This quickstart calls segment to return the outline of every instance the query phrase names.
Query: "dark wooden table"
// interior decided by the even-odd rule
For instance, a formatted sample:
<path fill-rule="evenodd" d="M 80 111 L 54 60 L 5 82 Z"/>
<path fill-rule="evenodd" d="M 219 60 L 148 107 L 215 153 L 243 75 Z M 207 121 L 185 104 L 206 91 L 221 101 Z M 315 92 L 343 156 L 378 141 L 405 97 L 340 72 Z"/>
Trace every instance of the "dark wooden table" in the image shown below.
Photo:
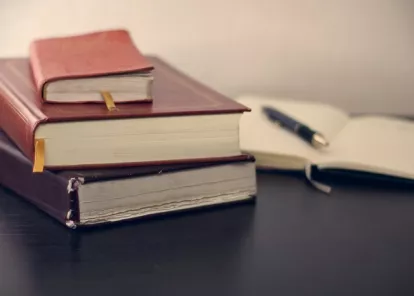
<path fill-rule="evenodd" d="M 368 186 L 336 184 L 330 197 L 315 190 L 307 184 L 301 176 L 289 176 L 278 174 L 258 173 L 259 196 L 255 204 L 247 204 L 148 219 L 120 225 L 83 231 L 68 230 L 4 188 L 0 188 L 0 295 L 54 295 L 240 295 L 414 295 L 414 190 L 383 186 Z"/>

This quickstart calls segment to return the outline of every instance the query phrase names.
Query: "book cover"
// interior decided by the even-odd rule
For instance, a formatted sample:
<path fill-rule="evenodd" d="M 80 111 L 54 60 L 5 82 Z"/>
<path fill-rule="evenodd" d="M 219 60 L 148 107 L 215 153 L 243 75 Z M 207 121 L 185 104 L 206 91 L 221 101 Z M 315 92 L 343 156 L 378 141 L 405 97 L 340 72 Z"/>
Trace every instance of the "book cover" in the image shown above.
<path fill-rule="evenodd" d="M 31 168 L 31 162 L 10 140 L 0 129 L 0 184 L 14 192 L 54 218 L 71 228 L 75 228 L 79 224 L 79 187 L 98 183 L 111 182 L 110 187 L 114 187 L 128 179 L 139 179 L 148 176 L 157 176 L 157 185 L 171 187 L 169 176 L 163 182 L 159 176 L 192 170 L 202 170 L 206 168 L 241 163 L 252 163 L 251 174 L 254 174 L 254 158 L 249 155 L 242 155 L 233 160 L 217 163 L 212 162 L 198 163 L 189 163 L 173 165 L 164 165 L 133 167 L 110 169 L 79 170 L 45 171 L 41 174 L 33 174 Z M 151 214 L 159 212 L 170 212 L 182 209 L 182 205 L 175 208 L 167 209 L 155 208 Z M 204 206 L 203 200 L 194 200 L 192 206 L 194 208 Z M 91 224 L 101 224 L 106 220 L 96 221 Z M 248 199 L 250 196 L 241 196 L 237 199 Z M 246 182 L 254 182 L 254 180 L 242 181 L 242 185 Z M 219 204 L 225 201 L 215 201 L 215 204 Z M 202 184 L 201 193 L 206 189 Z M 130 214 L 129 219 L 137 218 Z M 197 195 L 197 189 L 192 194 Z M 132 186 L 133 191 L 138 188 Z"/>
<path fill-rule="evenodd" d="M 135 45 L 128 31 L 120 29 L 118 30 L 109 30 L 69 36 L 47 38 L 34 40 L 30 45 L 30 53 L 29 60 L 36 88 L 42 99 L 45 99 L 45 86 L 50 83 L 61 80 L 100 77 L 112 75 L 143 73 L 148 73 L 153 70 L 153 66 L 149 60 L 143 55 Z"/>

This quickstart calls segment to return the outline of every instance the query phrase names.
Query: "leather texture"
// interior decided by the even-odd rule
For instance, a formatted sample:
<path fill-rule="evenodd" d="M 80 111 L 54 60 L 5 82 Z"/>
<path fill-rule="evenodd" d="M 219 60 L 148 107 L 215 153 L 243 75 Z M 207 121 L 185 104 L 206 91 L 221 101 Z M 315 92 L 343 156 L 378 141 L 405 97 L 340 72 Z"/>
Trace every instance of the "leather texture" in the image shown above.
<path fill-rule="evenodd" d="M 239 113 L 250 111 L 247 107 L 232 100 L 193 79 L 170 65 L 158 57 L 148 56 L 148 60 L 154 65 L 153 102 L 149 104 L 135 103 L 117 104 L 117 112 L 109 112 L 103 104 L 86 103 L 82 104 L 55 104 L 43 103 L 36 90 L 32 77 L 28 58 L 0 59 L 0 126 L 29 159 L 33 160 L 34 146 L 34 132 L 39 124 L 47 124 L 51 122 L 59 122 L 93 120 L 102 120 L 124 118 L 135 118 L 159 116 L 196 115 L 206 114 Z"/>
<path fill-rule="evenodd" d="M 135 45 L 127 30 L 108 30 L 79 35 L 41 39 L 34 40 L 30 45 L 29 56 L 32 71 L 38 93 L 43 95 L 43 89 L 46 83 L 62 79 L 68 79 L 93 77 L 107 75 L 131 73 L 142 71 L 149 71 L 153 69 L 153 66 L 146 57 L 144 57 Z"/>
<path fill-rule="evenodd" d="M 67 213 L 71 207 L 71 198 L 67 191 L 68 180 L 49 171 L 45 171 L 40 174 L 36 174 L 32 173 L 32 163 L 28 158 L 24 156 L 4 133 L 0 130 L 0 184 L 22 196 L 27 200 L 59 221 L 65 223 Z"/>
<path fill-rule="evenodd" d="M 122 180 L 126 178 L 136 177 L 150 175 L 158 175 L 161 173 L 167 173 L 175 171 L 188 170 L 211 166 L 237 162 L 250 162 L 255 160 L 251 155 L 242 155 L 231 160 L 220 162 L 190 163 L 175 165 L 144 166 L 113 169 L 58 171 L 54 172 L 46 170 L 40 174 L 36 174 L 32 173 L 32 163 L 13 143 L 4 132 L 0 130 L 0 185 L 1 185 L 15 192 L 47 213 L 62 223 L 66 223 L 66 216 L 69 210 L 73 210 L 73 217 L 75 222 L 79 222 L 78 198 L 76 190 L 69 194 L 68 189 L 69 180 L 80 177 L 84 179 L 84 183 L 89 183 L 110 180 Z"/>

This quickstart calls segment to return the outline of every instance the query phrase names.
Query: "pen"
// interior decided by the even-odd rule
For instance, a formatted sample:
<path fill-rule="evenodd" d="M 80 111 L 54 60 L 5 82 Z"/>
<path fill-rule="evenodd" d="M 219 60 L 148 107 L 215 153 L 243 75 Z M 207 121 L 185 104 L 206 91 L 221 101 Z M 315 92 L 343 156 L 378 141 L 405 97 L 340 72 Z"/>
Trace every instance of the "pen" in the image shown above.
<path fill-rule="evenodd" d="M 267 106 L 263 107 L 263 111 L 267 118 L 273 122 L 278 123 L 283 127 L 298 135 L 301 138 L 316 148 L 320 148 L 325 147 L 329 145 L 328 141 L 325 139 L 323 135 L 313 130 L 307 126 L 271 107 Z"/>

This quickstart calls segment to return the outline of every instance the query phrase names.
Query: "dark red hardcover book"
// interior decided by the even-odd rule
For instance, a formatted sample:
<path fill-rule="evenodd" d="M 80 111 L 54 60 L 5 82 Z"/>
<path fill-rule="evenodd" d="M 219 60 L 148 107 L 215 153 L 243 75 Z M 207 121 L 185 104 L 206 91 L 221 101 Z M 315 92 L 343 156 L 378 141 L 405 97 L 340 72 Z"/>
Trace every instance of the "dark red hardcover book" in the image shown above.
<path fill-rule="evenodd" d="M 103 104 L 44 104 L 37 92 L 32 79 L 28 58 L 18 58 L 0 59 L 0 126 L 19 148 L 31 161 L 35 161 L 35 138 L 45 138 L 45 167 L 51 169 L 74 167 L 88 167 L 151 164 L 169 162 L 218 160 L 239 155 L 238 144 L 238 116 L 249 109 L 243 105 L 232 100 L 193 79 L 157 57 L 146 57 L 154 67 L 153 104 L 131 103 L 117 105 L 118 110 L 110 112 Z M 101 141 L 105 136 L 109 141 L 96 143 L 102 151 L 102 157 L 92 161 L 93 156 L 99 157 L 94 150 L 88 151 L 84 158 L 71 161 L 75 157 L 81 157 L 90 145 L 80 148 L 83 142 L 100 137 Z M 111 160 L 113 148 L 104 149 L 109 143 L 120 142 L 121 135 L 125 143 L 115 155 L 124 158 Z M 143 142 L 141 138 L 147 127 L 158 125 L 151 134 L 146 135 L 144 148 L 137 144 Z M 158 147 L 165 147 L 165 151 L 144 157 L 144 151 L 159 151 L 150 143 L 159 143 Z M 135 151 L 130 151 L 132 136 L 128 129 L 142 126 L 143 130 L 134 131 Z M 173 147 L 168 147 L 180 141 L 181 145 L 176 147 L 175 155 L 169 155 Z M 103 135 L 98 133 L 112 129 L 112 135 Z M 180 155 L 177 150 L 188 151 L 190 155 Z M 156 138 L 161 134 L 168 134 L 168 139 Z M 50 133 L 59 138 L 52 143 Z M 69 130 L 63 129 L 73 122 Z M 217 150 L 221 142 L 223 150 Z M 50 134 L 40 132 L 47 129 Z M 82 138 L 81 133 L 89 133 Z M 203 152 L 203 147 L 210 150 Z M 198 143 L 199 148 L 192 147 Z M 69 149 L 63 152 L 62 147 Z M 54 153 L 49 158 L 48 153 Z M 54 130 L 63 128 L 57 132 Z M 62 157 L 59 153 L 65 153 Z"/>

